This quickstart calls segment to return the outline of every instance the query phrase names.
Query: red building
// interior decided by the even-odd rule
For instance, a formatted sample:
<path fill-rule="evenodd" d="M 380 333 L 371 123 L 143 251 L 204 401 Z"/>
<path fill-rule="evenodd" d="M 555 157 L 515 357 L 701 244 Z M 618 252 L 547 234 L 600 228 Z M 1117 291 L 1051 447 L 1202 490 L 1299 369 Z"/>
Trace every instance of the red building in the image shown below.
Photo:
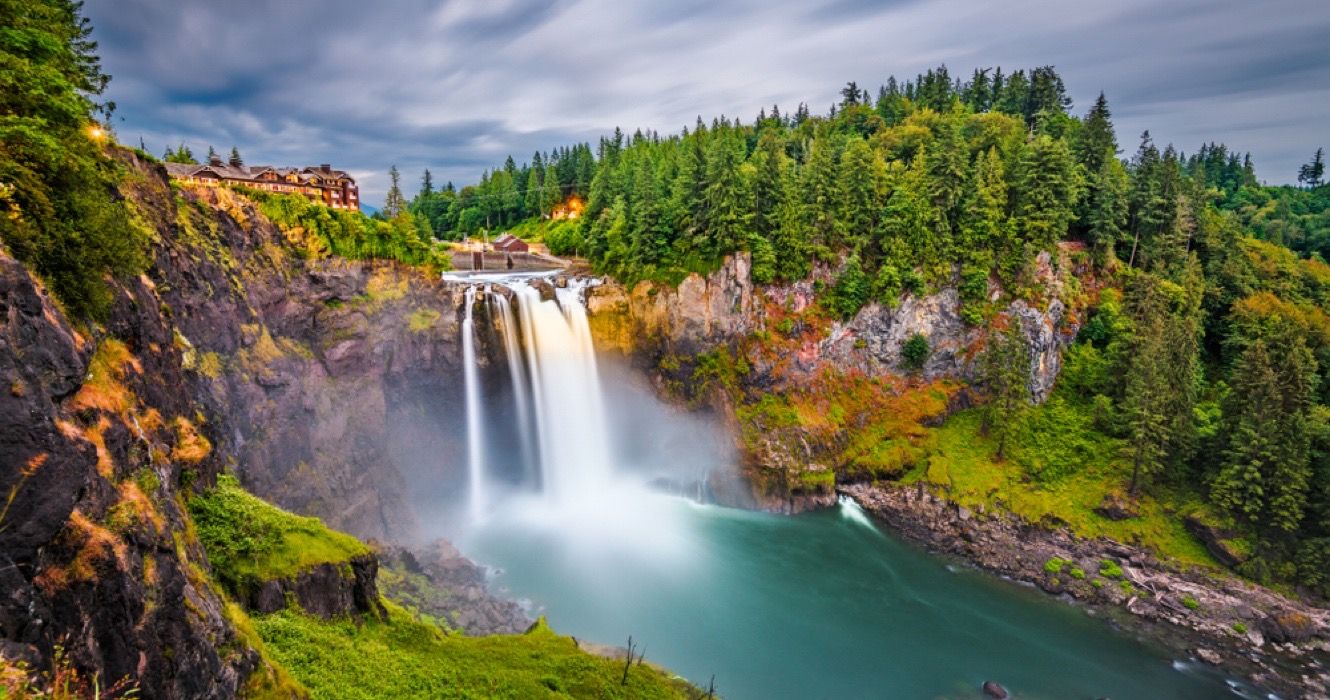
<path fill-rule="evenodd" d="M 510 234 L 505 233 L 494 241 L 493 246 L 494 250 L 509 253 L 525 253 L 529 251 L 529 245 L 524 241 Z"/>
<path fill-rule="evenodd" d="M 300 169 L 265 166 L 233 166 L 225 163 L 217 156 L 207 164 L 199 165 L 165 163 L 169 175 L 179 181 L 205 185 L 235 184 L 283 194 L 300 194 L 333 208 L 359 210 L 358 186 L 350 175 L 344 171 L 332 169 L 329 163 Z"/>

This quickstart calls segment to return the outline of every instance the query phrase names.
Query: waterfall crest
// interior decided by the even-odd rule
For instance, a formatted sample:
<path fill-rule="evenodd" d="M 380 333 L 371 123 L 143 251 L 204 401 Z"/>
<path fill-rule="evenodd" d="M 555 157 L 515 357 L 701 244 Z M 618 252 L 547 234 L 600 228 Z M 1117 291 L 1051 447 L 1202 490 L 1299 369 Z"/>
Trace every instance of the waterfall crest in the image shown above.
<path fill-rule="evenodd" d="M 518 443 L 515 458 L 522 460 L 522 484 L 553 504 L 565 503 L 605 485 L 612 476 L 611 438 L 583 294 L 592 281 L 573 279 L 550 295 L 527 278 L 512 275 L 470 284 L 465 291 L 465 311 L 461 329 L 465 371 L 468 456 L 468 510 L 474 523 L 483 518 L 490 506 L 488 488 L 494 481 L 492 458 L 488 453 L 487 414 L 482 400 L 473 310 L 481 290 L 497 315 L 512 388 L 514 435 Z"/>

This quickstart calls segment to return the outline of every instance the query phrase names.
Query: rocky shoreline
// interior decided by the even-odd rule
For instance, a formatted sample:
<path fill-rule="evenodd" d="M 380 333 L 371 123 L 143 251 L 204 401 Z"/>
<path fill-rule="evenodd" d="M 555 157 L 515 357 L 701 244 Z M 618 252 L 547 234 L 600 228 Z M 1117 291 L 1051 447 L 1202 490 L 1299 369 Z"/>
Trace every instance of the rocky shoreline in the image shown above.
<path fill-rule="evenodd" d="M 1176 652 L 1248 680 L 1282 698 L 1330 699 L 1330 611 L 1297 602 L 1260 586 L 1231 577 L 1180 568 L 1161 561 L 1147 550 L 1104 539 L 1085 540 L 1062 529 L 1051 530 L 1022 522 L 1006 513 L 975 513 L 935 495 L 922 486 L 850 484 L 837 488 L 895 531 L 933 551 L 958 557 L 984 570 L 1036 586 L 1046 592 L 1083 605 L 1123 627 L 1160 642 Z"/>

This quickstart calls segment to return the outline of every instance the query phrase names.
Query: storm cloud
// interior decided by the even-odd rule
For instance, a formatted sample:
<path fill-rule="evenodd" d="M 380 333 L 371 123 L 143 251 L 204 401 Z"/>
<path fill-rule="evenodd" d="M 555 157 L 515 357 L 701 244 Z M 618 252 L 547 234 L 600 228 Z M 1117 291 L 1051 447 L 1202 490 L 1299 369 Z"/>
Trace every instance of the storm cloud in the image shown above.
<path fill-rule="evenodd" d="M 331 162 L 360 178 L 366 201 L 377 205 L 386 189 L 388 165 L 397 164 L 410 191 L 426 166 L 439 182 L 469 183 L 510 154 L 522 162 L 535 151 L 599 137 L 617 126 L 673 132 L 697 119 L 725 114 L 749 121 L 763 106 L 808 103 L 815 113 L 827 110 L 846 80 L 874 89 L 890 75 L 910 76 L 943 63 L 964 77 L 976 66 L 1058 66 L 1081 114 L 1101 89 L 1107 94 L 1124 151 L 1132 151 L 1142 130 L 1187 152 L 1210 140 L 1252 153 L 1262 180 L 1287 183 L 1318 146 L 1330 144 L 1330 63 L 1323 52 L 1330 29 L 1330 5 L 1321 0 L 1123 0 L 1106 4 L 1023 0 L 1001 3 L 965 0 L 822 0 L 815 2 L 681 0 L 665 3 L 634 0 L 409 0 L 369 3 L 358 0 L 91 0 L 86 4 L 106 71 L 114 77 L 107 97 L 119 103 L 115 128 L 124 143 L 144 142 L 154 154 L 183 140 L 197 152 L 238 146 L 248 162 L 290 165 Z"/>

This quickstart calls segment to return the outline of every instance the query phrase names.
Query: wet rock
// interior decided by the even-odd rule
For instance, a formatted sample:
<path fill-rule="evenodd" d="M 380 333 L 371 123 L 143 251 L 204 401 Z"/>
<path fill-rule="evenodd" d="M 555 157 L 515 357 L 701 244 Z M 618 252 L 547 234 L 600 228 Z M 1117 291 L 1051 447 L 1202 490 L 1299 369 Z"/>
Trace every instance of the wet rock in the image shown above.
<path fill-rule="evenodd" d="M 1310 640 L 1317 635 L 1318 627 L 1314 620 L 1308 615 L 1300 612 L 1285 611 L 1262 619 L 1259 624 L 1262 632 L 1268 641 L 1279 643 L 1302 643 Z"/>
<path fill-rule="evenodd" d="M 1008 692 L 1003 686 L 992 680 L 983 682 L 982 691 L 988 697 L 997 700 L 1004 700 L 1010 697 Z"/>
<path fill-rule="evenodd" d="M 1195 654 L 1197 658 L 1206 663 L 1213 666 L 1220 666 L 1223 662 L 1223 657 L 1217 652 L 1208 648 L 1201 647 L 1195 650 Z"/>

